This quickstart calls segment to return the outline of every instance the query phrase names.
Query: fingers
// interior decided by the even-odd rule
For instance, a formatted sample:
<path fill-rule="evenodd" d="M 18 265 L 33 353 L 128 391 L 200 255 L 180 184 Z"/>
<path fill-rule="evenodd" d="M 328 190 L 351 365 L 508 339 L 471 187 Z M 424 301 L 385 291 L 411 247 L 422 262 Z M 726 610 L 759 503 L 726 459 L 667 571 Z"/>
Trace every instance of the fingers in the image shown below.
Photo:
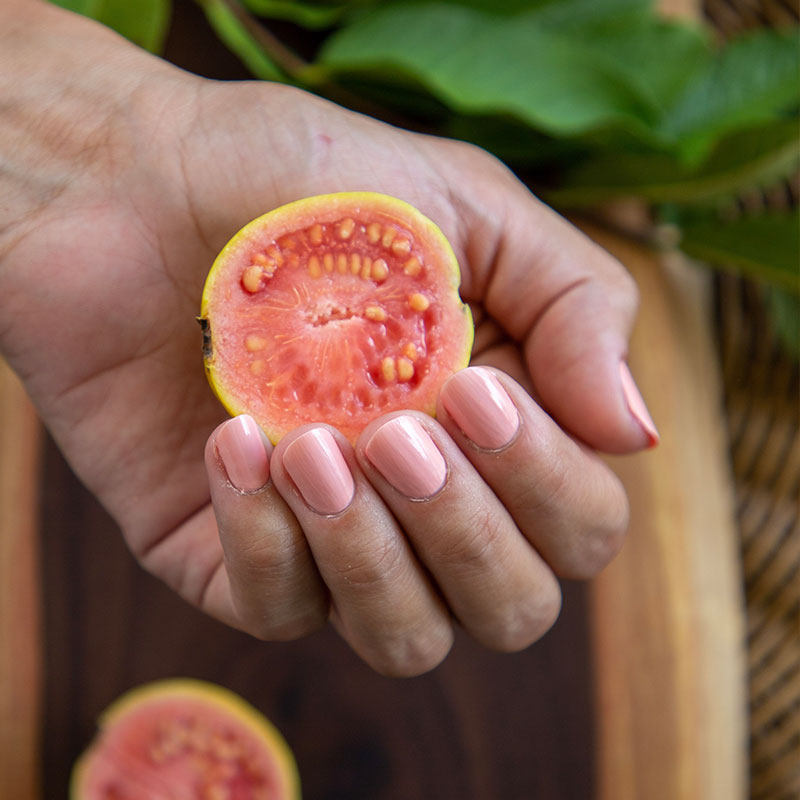
<path fill-rule="evenodd" d="M 436 666 L 449 651 L 453 635 L 449 614 L 393 516 L 363 474 L 346 439 L 331 428 L 306 425 L 286 436 L 275 449 L 271 460 L 273 480 L 301 525 L 322 577 L 331 595 L 332 617 L 342 636 L 367 663 L 383 674 L 399 676 L 417 675 Z"/>
<path fill-rule="evenodd" d="M 488 292 L 489 302 L 500 319 L 508 319 L 514 334 L 524 342 L 524 352 L 537 395 L 562 426 L 593 447 L 608 452 L 627 452 L 656 444 L 658 434 L 626 366 L 627 343 L 638 305 L 638 292 L 632 278 L 622 265 L 585 235 L 528 195 L 508 223 L 505 245 Z"/>
<path fill-rule="evenodd" d="M 570 439 L 518 384 L 506 375 L 486 367 L 473 367 L 461 371 L 448 380 L 441 392 L 437 419 L 512 516 L 519 529 L 552 569 L 561 577 L 584 578 L 594 575 L 608 563 L 621 547 L 628 520 L 628 507 L 624 489 L 616 477 L 599 458 Z"/>
<path fill-rule="evenodd" d="M 638 303 L 638 292 L 632 277 L 616 259 L 572 225 L 535 198 L 506 168 L 476 149 L 460 145 L 452 148 L 451 161 L 458 172 L 451 180 L 460 187 L 460 215 L 467 269 L 463 285 L 468 299 L 480 301 L 513 339 L 522 344 L 535 391 L 549 413 L 566 429 L 592 447 L 608 452 L 629 452 L 656 444 L 658 433 L 625 364 L 627 344 Z M 475 184 L 480 181 L 480 202 L 474 202 Z M 461 160 L 470 162 L 470 170 L 458 169 Z"/>
<path fill-rule="evenodd" d="M 613 321 L 620 323 L 630 315 L 610 303 L 607 293 L 614 290 L 597 278 L 569 287 L 542 315 L 532 329 L 525 343 L 525 354 L 538 396 L 551 413 L 570 431 L 592 446 L 606 452 L 627 452 L 653 446 L 660 440 L 657 430 L 626 363 L 627 341 Z M 617 291 L 632 298 L 634 293 L 623 283 Z"/>
<path fill-rule="evenodd" d="M 232 592 L 246 628 L 268 638 L 289 638 L 323 616 L 325 591 L 329 592 L 334 624 L 357 653 L 378 671 L 390 675 L 416 675 L 435 667 L 446 655 L 452 643 L 451 612 L 476 639 L 495 649 L 510 651 L 524 648 L 550 628 L 558 613 L 561 593 L 551 571 L 519 531 L 512 517 L 446 433 L 428 416 L 412 413 L 386 416 L 367 428 L 360 440 L 358 456 L 337 432 L 321 426 L 306 426 L 285 437 L 272 454 L 269 465 L 261 436 L 247 416 L 228 422 L 212 436 L 207 451 L 214 501 Z M 318 599 L 315 613 L 308 615 L 309 597 Z"/>
<path fill-rule="evenodd" d="M 560 590 L 550 569 L 520 533 L 516 524 L 496 496 L 442 428 L 427 416 L 412 411 L 386 416 L 368 425 L 358 442 L 359 463 L 408 535 L 416 553 L 432 575 L 457 619 L 474 638 L 491 648 L 506 651 L 520 650 L 539 638 L 555 621 L 560 607 Z"/>
<path fill-rule="evenodd" d="M 231 594 L 238 616 L 236 624 L 253 634 L 269 640 L 297 638 L 317 628 L 330 617 L 353 649 L 380 673 L 401 676 L 417 675 L 436 666 L 448 653 L 453 637 L 449 613 L 413 554 L 401 530 L 381 500 L 361 474 L 346 440 L 336 432 L 320 427 L 301 428 L 286 437 L 267 460 L 271 447 L 250 416 L 240 416 L 221 425 L 210 438 L 206 448 L 206 461 Z"/>
<path fill-rule="evenodd" d="M 206 445 L 205 460 L 230 590 L 237 617 L 236 624 L 254 635 L 267 640 L 289 640 L 305 635 L 325 624 L 328 616 L 327 591 L 319 575 L 302 531 L 295 517 L 270 480 L 268 453 L 271 446 L 250 416 L 240 416 L 224 423 L 213 432 Z"/>
<path fill-rule="evenodd" d="M 441 391 L 438 421 L 417 412 L 397 412 L 373 421 L 364 431 L 354 449 L 336 430 L 311 424 L 291 433 L 274 449 L 268 466 L 263 441 L 251 420 L 239 418 L 218 429 L 207 450 L 214 500 L 233 594 L 249 630 L 256 625 L 272 639 L 276 632 L 288 637 L 324 620 L 329 596 L 332 621 L 356 652 L 379 672 L 391 675 L 416 675 L 438 665 L 452 645 L 451 613 L 474 638 L 491 648 L 510 652 L 530 645 L 552 625 L 559 611 L 560 593 L 555 575 L 579 579 L 597 573 L 620 548 L 627 523 L 627 501 L 618 480 L 595 455 L 576 443 L 510 377 L 486 367 L 472 367 L 452 376 Z"/>

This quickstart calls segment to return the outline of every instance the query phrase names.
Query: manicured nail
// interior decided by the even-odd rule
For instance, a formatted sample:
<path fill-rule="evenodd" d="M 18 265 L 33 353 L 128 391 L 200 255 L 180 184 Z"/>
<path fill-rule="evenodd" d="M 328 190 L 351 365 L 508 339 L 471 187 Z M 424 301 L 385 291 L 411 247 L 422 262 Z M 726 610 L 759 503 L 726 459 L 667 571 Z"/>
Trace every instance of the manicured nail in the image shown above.
<path fill-rule="evenodd" d="M 413 417 L 401 416 L 390 420 L 377 429 L 365 447 L 365 452 L 369 460 L 390 484 L 403 494 L 412 499 L 422 499 L 432 496 L 442 488 L 446 479 L 447 469 L 444 458 L 424 428 Z"/>
<path fill-rule="evenodd" d="M 283 455 L 283 462 L 289 474 L 306 503 L 318 513 L 325 515 L 337 514 L 345 510 L 352 500 L 354 493 L 354 481 L 343 456 L 333 436 L 323 428 L 314 428 L 301 435 L 289 444 Z"/>
<path fill-rule="evenodd" d="M 260 489 L 267 483 L 270 474 L 268 454 L 259 428 L 253 418 L 247 415 L 240 415 L 223 424 L 216 437 L 216 449 L 231 483 L 240 491 L 246 492 Z"/>
<path fill-rule="evenodd" d="M 442 404 L 464 434 L 479 447 L 490 450 L 497 450 L 510 443 L 518 431 L 520 422 L 517 410 L 503 387 L 490 371 L 477 367 L 472 367 L 458 372 L 447 381 L 441 392 Z"/>
<path fill-rule="evenodd" d="M 648 446 L 652 447 L 659 443 L 660 437 L 653 421 L 633 378 L 627 363 L 623 361 L 620 365 L 620 375 L 623 391 L 627 406 L 631 414 L 648 437 Z"/>

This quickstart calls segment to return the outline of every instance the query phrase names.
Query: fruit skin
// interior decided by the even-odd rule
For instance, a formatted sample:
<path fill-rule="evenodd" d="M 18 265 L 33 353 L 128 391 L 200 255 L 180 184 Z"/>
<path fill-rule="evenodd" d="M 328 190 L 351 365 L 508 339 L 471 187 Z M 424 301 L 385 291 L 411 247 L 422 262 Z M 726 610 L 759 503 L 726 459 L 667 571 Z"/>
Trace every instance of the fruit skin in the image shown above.
<path fill-rule="evenodd" d="M 204 362 L 208 379 L 214 393 L 231 415 L 250 413 L 274 444 L 288 431 L 306 422 L 329 422 L 353 442 L 369 420 L 389 411 L 413 408 L 434 415 L 439 389 L 449 375 L 468 365 L 474 333 L 471 311 L 459 298 L 460 270 L 453 250 L 441 230 L 413 206 L 397 198 L 373 192 L 340 192 L 297 200 L 258 217 L 236 233 L 219 254 L 209 272 L 203 291 L 199 320 L 204 334 Z M 356 214 L 367 220 L 374 217 L 389 218 L 412 232 L 412 240 L 419 243 L 428 260 L 425 267 L 436 279 L 426 290 L 442 308 L 447 324 L 445 344 L 440 353 L 431 351 L 425 365 L 425 384 L 416 385 L 407 402 L 380 400 L 368 406 L 369 413 L 353 410 L 314 415 L 305 401 L 285 402 L 280 414 L 259 410 L 257 402 L 241 400 L 247 383 L 252 396 L 254 382 L 220 365 L 220 352 L 229 346 L 230 336 L 221 345 L 219 333 L 220 295 L 242 292 L 238 272 L 246 262 L 242 254 L 272 236 L 276 240 L 290 232 L 308 232 L 318 221 L 331 226 L 336 220 Z M 389 366 L 384 374 L 408 382 L 408 364 L 403 362 L 401 370 Z M 242 272 L 242 286 L 249 287 L 249 276 Z M 376 319 L 374 309 L 368 307 L 366 317 Z M 427 296 L 421 307 L 427 308 Z M 394 272 L 387 283 L 396 278 Z"/>
<path fill-rule="evenodd" d="M 216 684 L 192 678 L 171 678 L 148 683 L 128 691 L 112 703 L 101 715 L 98 721 L 99 733 L 75 763 L 71 775 L 69 793 L 70 800 L 95 800 L 94 796 L 87 794 L 84 787 L 93 765 L 92 760 L 103 746 L 105 738 L 114 727 L 125 725 L 134 713 L 141 714 L 148 704 L 155 705 L 165 699 L 176 702 L 189 701 L 193 704 L 202 703 L 214 717 L 224 716 L 243 727 L 261 744 L 275 766 L 285 790 L 276 800 L 301 800 L 300 778 L 295 759 L 290 748 L 277 728 L 264 716 L 237 694 Z"/>

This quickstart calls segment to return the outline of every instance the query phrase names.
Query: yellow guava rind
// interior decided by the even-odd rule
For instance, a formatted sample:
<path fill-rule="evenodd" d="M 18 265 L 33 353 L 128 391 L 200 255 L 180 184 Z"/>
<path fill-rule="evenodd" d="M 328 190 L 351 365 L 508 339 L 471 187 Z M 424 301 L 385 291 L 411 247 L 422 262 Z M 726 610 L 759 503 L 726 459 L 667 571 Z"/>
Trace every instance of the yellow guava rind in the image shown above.
<path fill-rule="evenodd" d="M 226 389 L 224 378 L 219 375 L 216 368 L 213 347 L 213 328 L 207 331 L 211 302 L 228 261 L 243 247 L 258 236 L 268 226 L 280 230 L 286 224 L 298 229 L 310 226 L 318 221 L 333 221 L 363 205 L 366 209 L 394 215 L 398 220 L 426 238 L 426 242 L 438 257 L 436 261 L 445 276 L 450 298 L 436 298 L 442 302 L 449 301 L 460 311 L 460 318 L 451 334 L 454 340 L 460 341 L 462 346 L 451 361 L 449 375 L 469 365 L 474 337 L 474 327 L 470 307 L 462 302 L 459 293 L 461 274 L 457 258 L 449 241 L 436 224 L 411 204 L 398 198 L 380 193 L 363 191 L 359 192 L 342 192 L 318 195 L 297 200 L 278 207 L 254 219 L 238 231 L 222 249 L 213 263 L 206 279 L 202 294 L 199 320 L 211 342 L 210 352 L 204 351 L 205 370 L 211 389 L 231 417 L 251 411 L 237 402 L 234 392 Z M 285 431 L 271 429 L 268 420 L 257 419 L 272 444 L 277 444 Z M 417 406 L 418 410 L 435 417 L 436 401 L 435 397 L 425 404 Z"/>
<path fill-rule="evenodd" d="M 102 712 L 98 720 L 98 734 L 76 761 L 71 774 L 69 790 L 70 800 L 89 800 L 82 789 L 85 775 L 91 765 L 91 758 L 103 732 L 118 723 L 123 722 L 128 713 L 141 709 L 142 705 L 165 698 L 172 699 L 188 698 L 211 706 L 214 711 L 227 714 L 246 727 L 272 757 L 286 792 L 284 800 L 301 800 L 301 785 L 297 763 L 288 744 L 278 729 L 267 718 L 241 697 L 232 691 L 213 683 L 193 678 L 169 678 L 148 683 L 130 690 L 116 700 Z"/>

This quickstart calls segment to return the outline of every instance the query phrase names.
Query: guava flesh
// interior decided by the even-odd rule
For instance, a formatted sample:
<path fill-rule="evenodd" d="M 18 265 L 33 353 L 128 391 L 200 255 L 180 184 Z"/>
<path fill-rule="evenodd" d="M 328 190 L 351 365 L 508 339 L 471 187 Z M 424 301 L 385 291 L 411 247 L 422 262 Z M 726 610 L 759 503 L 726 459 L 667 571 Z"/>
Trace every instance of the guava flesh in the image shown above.
<path fill-rule="evenodd" d="M 196 681 L 173 680 L 134 690 L 119 701 L 104 715 L 100 732 L 74 768 L 71 792 L 71 800 L 286 800 L 299 798 L 299 782 L 291 753 L 281 736 L 267 720 L 237 696 L 218 687 Z"/>
<path fill-rule="evenodd" d="M 206 282 L 201 313 L 206 369 L 213 388 L 231 414 L 251 413 L 274 442 L 301 423 L 327 421 L 353 440 L 371 419 L 388 411 L 413 408 L 433 414 L 439 387 L 450 374 L 468 364 L 473 332 L 471 313 L 458 294 L 460 271 L 452 250 L 439 229 L 414 208 L 396 199 L 371 193 L 345 193 L 308 198 L 282 207 L 250 223 L 232 239 L 215 262 Z"/>

